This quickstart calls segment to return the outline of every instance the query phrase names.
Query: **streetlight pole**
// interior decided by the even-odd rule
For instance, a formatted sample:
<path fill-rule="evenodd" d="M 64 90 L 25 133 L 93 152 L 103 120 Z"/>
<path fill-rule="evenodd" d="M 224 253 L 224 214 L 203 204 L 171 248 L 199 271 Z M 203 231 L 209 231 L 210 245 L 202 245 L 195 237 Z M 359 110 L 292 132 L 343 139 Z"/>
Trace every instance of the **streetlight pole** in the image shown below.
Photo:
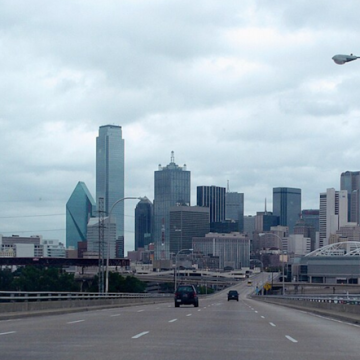
<path fill-rule="evenodd" d="M 284 296 L 285 292 L 285 284 L 284 280 L 285 276 L 284 269 L 285 271 L 284 253 L 283 249 L 282 251 L 281 249 L 281 253 L 282 269 L 282 293 Z M 259 233 L 259 236 L 270 235 L 272 235 L 276 237 L 280 240 L 281 246 L 282 249 L 282 238 L 278 235 L 274 233 Z"/>
<path fill-rule="evenodd" d="M 132 199 L 144 200 L 148 198 L 144 197 L 125 197 L 120 199 L 119 199 L 116 201 L 115 202 L 110 209 L 108 215 L 107 240 L 108 241 L 107 248 L 107 253 L 106 272 L 106 278 L 105 289 L 105 293 L 108 293 L 109 273 L 109 268 L 110 248 L 109 229 L 110 225 L 112 212 L 116 205 L 125 200 Z"/>
<path fill-rule="evenodd" d="M 174 271 L 175 269 L 174 280 L 174 291 L 176 291 L 177 285 L 177 256 L 183 251 L 188 251 L 192 253 L 193 249 L 192 248 L 190 249 L 182 249 L 177 252 L 175 256 L 175 266 Z"/>
<path fill-rule="evenodd" d="M 332 59 L 336 64 L 341 65 L 345 64 L 345 63 L 353 61 L 360 58 L 360 57 L 356 56 L 352 54 L 348 55 L 337 54 L 332 57 Z"/>

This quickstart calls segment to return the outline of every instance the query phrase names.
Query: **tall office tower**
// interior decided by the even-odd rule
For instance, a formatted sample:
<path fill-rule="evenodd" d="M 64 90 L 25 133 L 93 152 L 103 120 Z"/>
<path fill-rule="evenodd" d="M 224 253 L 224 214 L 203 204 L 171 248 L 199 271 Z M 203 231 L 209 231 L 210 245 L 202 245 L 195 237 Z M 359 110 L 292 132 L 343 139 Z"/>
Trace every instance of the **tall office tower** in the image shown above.
<path fill-rule="evenodd" d="M 244 230 L 244 195 L 243 193 L 233 192 L 226 192 L 225 201 L 225 216 L 226 220 L 233 220 L 238 222 L 238 230 L 236 231 L 243 232 Z"/>
<path fill-rule="evenodd" d="M 135 250 L 138 250 L 139 248 L 143 248 L 148 245 L 152 242 L 152 232 L 153 210 L 153 205 L 150 200 L 146 198 L 139 201 L 135 209 Z"/>
<path fill-rule="evenodd" d="M 99 135 L 96 140 L 96 200 L 99 205 L 99 198 L 104 198 L 104 212 L 108 215 L 114 203 L 118 200 L 124 198 L 124 141 L 122 138 L 122 130 L 121 126 L 111 125 L 107 125 L 99 127 Z M 122 201 L 115 206 L 111 214 L 116 220 L 117 236 L 124 236 L 124 202 Z"/>
<path fill-rule="evenodd" d="M 273 213 L 275 216 L 279 216 L 279 225 L 289 227 L 289 233 L 292 234 L 295 225 L 301 214 L 301 189 L 296 188 L 278 187 L 273 189 Z"/>
<path fill-rule="evenodd" d="M 170 207 L 179 204 L 190 205 L 190 171 L 186 171 L 186 165 L 183 167 L 178 166 L 174 160 L 174 151 L 171 154 L 171 162 L 166 166 L 162 168 L 160 164 L 158 170 L 154 174 L 154 200 L 153 204 L 154 214 L 154 220 L 153 237 L 155 248 L 154 254 L 155 260 L 170 260 L 170 241 L 169 236 L 170 224 L 169 220 L 170 214 Z"/>
<path fill-rule="evenodd" d="M 321 247 L 325 246 L 329 244 L 329 239 L 330 235 L 335 234 L 338 229 L 347 223 L 348 215 L 348 202 L 347 191 L 345 190 L 336 191 L 335 189 L 331 188 L 326 190 L 326 193 L 320 193 L 320 212 L 319 214 L 320 218 L 319 222 L 320 226 L 319 231 L 319 246 Z"/>
<path fill-rule="evenodd" d="M 196 206 L 175 206 L 170 208 L 170 253 L 176 254 L 183 249 L 192 249 L 192 237 L 203 237 L 210 231 L 209 216 L 209 209 L 207 208 Z"/>
<path fill-rule="evenodd" d="M 90 218 L 95 216 L 96 206 L 95 202 L 84 182 L 78 182 L 78 183 L 66 204 L 66 246 L 71 247 L 78 248 L 78 242 L 85 242 L 87 239 L 87 225 Z"/>
<path fill-rule="evenodd" d="M 348 193 L 348 222 L 356 222 L 358 225 L 360 222 L 360 171 L 350 172 L 352 171 L 347 171 L 342 173 L 340 178 L 341 188 L 340 190 L 346 190 Z"/>
<path fill-rule="evenodd" d="M 208 207 L 210 208 L 210 223 L 221 222 L 225 221 L 225 199 L 226 189 L 222 187 L 214 186 L 197 186 L 197 206 Z"/>

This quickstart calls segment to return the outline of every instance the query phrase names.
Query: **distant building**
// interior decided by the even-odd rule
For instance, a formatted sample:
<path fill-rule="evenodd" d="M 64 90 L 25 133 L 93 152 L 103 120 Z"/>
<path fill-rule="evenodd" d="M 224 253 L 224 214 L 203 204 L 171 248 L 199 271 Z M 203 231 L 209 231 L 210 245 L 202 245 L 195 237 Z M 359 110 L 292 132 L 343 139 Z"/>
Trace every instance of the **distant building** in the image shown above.
<path fill-rule="evenodd" d="M 355 222 L 360 225 L 360 171 L 346 171 L 341 174 L 340 181 L 341 186 L 339 190 L 346 190 L 348 194 L 348 222 Z"/>
<path fill-rule="evenodd" d="M 309 251 L 312 251 L 316 249 L 316 230 L 314 226 L 310 223 L 307 223 L 305 219 L 301 218 L 297 222 L 294 227 L 294 234 L 297 235 L 301 235 L 305 237 L 306 238 L 310 238 L 311 240 L 311 247 L 310 245 L 311 250 Z"/>
<path fill-rule="evenodd" d="M 228 268 L 237 269 L 241 269 L 244 267 L 250 267 L 250 241 L 248 237 L 243 234 L 237 233 L 225 234 L 209 233 L 205 237 L 197 238 L 193 238 L 193 249 L 196 254 L 202 253 L 204 256 L 217 257 L 219 262 L 219 268 L 222 269 Z"/>
<path fill-rule="evenodd" d="M 319 230 L 319 209 L 305 209 L 301 211 L 301 217 L 307 225 L 312 225 L 317 233 Z"/>
<path fill-rule="evenodd" d="M 348 200 L 347 191 L 345 190 L 336 191 L 334 188 L 329 188 L 325 193 L 320 193 L 320 210 L 319 217 L 320 215 L 319 244 L 319 248 L 329 244 L 330 235 L 335 234 L 338 229 L 346 224 L 347 224 L 348 214 Z"/>
<path fill-rule="evenodd" d="M 43 257 L 66 258 L 66 249 L 64 245 L 57 240 L 46 240 L 41 237 L 43 236 L 34 236 L 26 237 L 15 235 L 10 236 L 12 237 L 5 237 L 0 234 L 0 252 L 5 256 L 9 256 L 5 254 L 13 255 L 15 257 Z"/>
<path fill-rule="evenodd" d="M 121 126 L 113 125 L 105 125 L 99 127 L 99 135 L 96 139 L 96 203 L 99 208 L 99 198 L 104 199 L 104 211 L 107 216 L 115 202 L 124 198 L 124 141 L 122 137 L 122 130 Z M 111 215 L 116 219 L 116 237 L 120 236 L 124 236 L 124 201 L 120 201 L 114 208 Z"/>
<path fill-rule="evenodd" d="M 248 216 L 244 216 L 244 228 L 243 232 L 248 235 L 249 238 L 252 239 L 253 232 L 255 231 L 255 216 L 251 215 L 246 215 Z"/>
<path fill-rule="evenodd" d="M 99 218 L 91 218 L 88 224 L 88 228 L 87 233 L 88 233 L 87 248 L 87 253 L 96 254 L 98 258 L 100 253 L 106 259 L 109 250 L 109 258 L 116 258 L 116 222 L 110 221 L 108 217 L 103 219 L 103 224 L 99 224 Z M 99 228 L 101 225 L 103 228 L 103 243 L 99 238 L 100 232 Z"/>
<path fill-rule="evenodd" d="M 115 257 L 118 258 L 124 258 L 125 256 L 125 240 L 123 236 L 121 236 L 117 238 L 115 244 Z"/>
<path fill-rule="evenodd" d="M 283 251 L 286 251 L 286 253 L 291 255 L 298 256 L 302 256 L 307 254 L 311 252 L 311 240 L 309 237 L 305 237 L 301 234 L 292 234 L 283 240 Z"/>
<path fill-rule="evenodd" d="M 201 237 L 206 235 L 210 231 L 209 216 L 209 209 L 207 208 L 196 206 L 174 206 L 170 208 L 170 252 L 175 255 L 182 249 L 192 249 L 192 241 L 193 237 Z"/>
<path fill-rule="evenodd" d="M 272 214 L 274 213 L 271 212 L 257 212 L 256 216 L 255 217 L 255 231 L 259 232 L 263 232 L 270 231 L 271 227 L 279 225 L 279 217 Z"/>
<path fill-rule="evenodd" d="M 174 154 L 172 151 L 171 156 L 171 162 L 166 167 L 162 167 L 159 164 L 159 169 L 154 174 L 154 204 L 153 202 L 154 218 L 153 239 L 155 247 L 155 260 L 170 260 L 170 207 L 178 205 L 190 205 L 190 171 L 186 171 L 186 164 L 182 168 L 176 164 L 174 158 Z M 158 268 L 162 268 L 163 264 L 157 263 Z"/>
<path fill-rule="evenodd" d="M 87 225 L 90 218 L 95 216 L 96 208 L 95 202 L 84 182 L 78 182 L 78 183 L 66 204 L 66 243 L 67 247 L 72 247 L 77 250 L 79 242 L 86 242 L 87 238 Z"/>
<path fill-rule="evenodd" d="M 226 190 L 224 187 L 212 186 L 197 186 L 197 206 L 208 207 L 210 210 L 210 223 L 221 222 L 225 221 L 225 200 Z"/>
<path fill-rule="evenodd" d="M 273 214 L 279 217 L 279 225 L 289 227 L 289 233 L 292 234 L 296 223 L 300 216 L 301 212 L 301 189 L 295 188 L 282 187 L 273 188 Z"/>
<path fill-rule="evenodd" d="M 152 243 L 152 233 L 153 211 L 153 205 L 150 200 L 146 199 L 141 199 L 143 200 L 139 201 L 135 209 L 135 250 L 136 250 Z"/>
<path fill-rule="evenodd" d="M 242 232 L 244 231 L 244 195 L 243 193 L 233 192 L 226 192 L 225 197 L 225 219 L 228 220 L 236 221 L 238 225 L 238 229 L 235 231 Z"/>

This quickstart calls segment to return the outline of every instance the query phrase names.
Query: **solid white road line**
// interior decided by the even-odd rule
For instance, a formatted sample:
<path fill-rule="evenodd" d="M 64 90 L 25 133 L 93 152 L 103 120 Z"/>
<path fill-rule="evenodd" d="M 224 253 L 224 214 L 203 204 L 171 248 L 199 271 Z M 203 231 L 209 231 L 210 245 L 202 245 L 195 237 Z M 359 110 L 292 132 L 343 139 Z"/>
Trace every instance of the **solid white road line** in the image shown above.
<path fill-rule="evenodd" d="M 13 334 L 17 332 L 15 331 L 10 331 L 8 332 L 0 333 L 0 336 L 3 335 Z"/>
<path fill-rule="evenodd" d="M 149 333 L 149 331 L 145 331 L 145 332 L 140 333 L 132 337 L 132 339 L 137 339 Z"/>
<path fill-rule="evenodd" d="M 293 343 L 297 343 L 298 341 L 295 339 L 287 335 L 285 337 L 289 340 L 293 342 Z"/>

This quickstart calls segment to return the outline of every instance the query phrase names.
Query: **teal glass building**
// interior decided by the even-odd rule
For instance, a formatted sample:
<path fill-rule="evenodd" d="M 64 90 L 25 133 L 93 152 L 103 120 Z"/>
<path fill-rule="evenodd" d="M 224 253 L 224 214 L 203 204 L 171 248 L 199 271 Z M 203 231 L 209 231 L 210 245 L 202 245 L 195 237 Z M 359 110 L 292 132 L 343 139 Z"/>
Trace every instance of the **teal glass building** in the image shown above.
<path fill-rule="evenodd" d="M 95 202 L 84 182 L 78 182 L 78 183 L 66 204 L 66 246 L 70 247 L 78 248 L 78 242 L 83 242 L 87 240 L 87 225 L 90 218 L 95 216 L 96 206 Z"/>

